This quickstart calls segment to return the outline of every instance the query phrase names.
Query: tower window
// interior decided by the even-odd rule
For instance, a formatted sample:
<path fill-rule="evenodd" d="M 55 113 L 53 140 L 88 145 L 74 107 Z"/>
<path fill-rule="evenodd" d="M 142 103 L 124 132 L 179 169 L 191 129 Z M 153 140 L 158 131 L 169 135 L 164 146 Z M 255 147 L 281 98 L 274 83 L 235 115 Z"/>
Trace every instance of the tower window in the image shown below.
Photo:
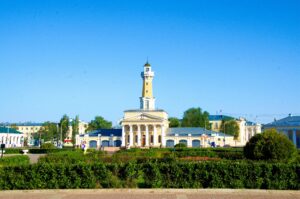
<path fill-rule="evenodd" d="M 148 83 L 145 84 L 148 85 Z"/>
<path fill-rule="evenodd" d="M 146 90 L 146 93 L 148 93 L 148 90 Z"/>
<path fill-rule="evenodd" d="M 150 71 L 149 70 L 149 68 L 146 68 L 146 72 Z"/>

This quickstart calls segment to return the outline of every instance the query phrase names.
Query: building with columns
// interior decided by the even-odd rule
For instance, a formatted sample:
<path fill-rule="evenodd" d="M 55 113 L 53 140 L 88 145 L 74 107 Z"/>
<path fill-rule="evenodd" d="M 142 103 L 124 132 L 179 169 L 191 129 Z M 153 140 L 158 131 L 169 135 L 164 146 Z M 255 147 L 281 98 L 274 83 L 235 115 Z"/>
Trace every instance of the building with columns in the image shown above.
<path fill-rule="evenodd" d="M 285 118 L 278 120 L 275 119 L 274 121 L 270 123 L 263 126 L 263 128 L 264 130 L 269 129 L 275 129 L 279 132 L 284 133 L 294 144 L 297 148 L 300 148 L 300 116 L 292 116 L 290 113 L 289 116 Z"/>
<path fill-rule="evenodd" d="M 76 138 L 76 145 L 84 145 L 90 148 L 113 147 L 118 147 L 121 143 L 121 146 L 129 148 L 132 147 L 142 148 L 157 147 L 172 147 L 179 143 L 183 143 L 190 147 L 230 146 L 235 146 L 235 142 L 232 136 L 198 127 L 196 128 L 169 128 L 168 113 L 161 109 L 156 109 L 155 103 L 155 99 L 153 95 L 153 90 L 152 83 L 154 76 L 151 65 L 147 62 L 143 67 L 143 71 L 141 75 L 143 83 L 142 90 L 142 94 L 140 98 L 140 109 L 133 109 L 124 111 L 124 115 L 120 123 L 123 129 L 100 129 L 96 131 L 93 131 L 83 135 L 78 135 Z"/>
<path fill-rule="evenodd" d="M 22 147 L 24 143 L 24 134 L 19 131 L 15 130 L 17 129 L 6 127 L 0 127 L 0 142 L 1 144 L 5 144 L 5 147 L 8 148 L 18 147 Z"/>
<path fill-rule="evenodd" d="M 155 99 L 153 93 L 152 83 L 154 76 L 151 65 L 147 62 L 144 66 L 144 69 L 141 75 L 143 82 L 142 95 L 140 98 L 140 109 L 128 110 L 124 111 L 124 116 L 121 122 L 122 128 L 122 146 L 137 147 L 156 147 L 165 146 L 165 136 L 166 130 L 169 126 L 168 115 L 164 110 L 155 108 Z"/>

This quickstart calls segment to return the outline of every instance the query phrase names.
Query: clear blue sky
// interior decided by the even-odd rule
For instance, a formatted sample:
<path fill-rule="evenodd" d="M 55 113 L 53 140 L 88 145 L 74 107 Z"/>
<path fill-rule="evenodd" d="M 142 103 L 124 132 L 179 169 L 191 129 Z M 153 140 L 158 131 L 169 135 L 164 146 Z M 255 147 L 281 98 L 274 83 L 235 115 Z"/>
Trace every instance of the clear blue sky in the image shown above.
<path fill-rule="evenodd" d="M 100 115 L 116 123 L 123 115 L 123 110 L 139 107 L 139 98 L 141 94 L 142 84 L 140 73 L 148 56 L 156 75 L 154 79 L 154 91 L 157 107 L 165 109 L 171 116 L 182 117 L 184 111 L 191 107 L 199 107 L 214 114 L 218 111 L 235 116 L 242 116 L 265 123 L 285 116 L 289 113 L 300 115 L 300 1 L 223 0 L 216 1 L 206 0 L 187 1 L 163 0 L 134 1 L 116 0 L 104 1 L 48 0 L 24 1 L 0 0 L 0 67 L 1 71 L 0 86 L 0 122 L 34 121 L 39 122 L 48 120 L 57 121 L 65 113 L 72 117 L 78 114 L 82 120 L 90 121 L 95 115 Z"/>

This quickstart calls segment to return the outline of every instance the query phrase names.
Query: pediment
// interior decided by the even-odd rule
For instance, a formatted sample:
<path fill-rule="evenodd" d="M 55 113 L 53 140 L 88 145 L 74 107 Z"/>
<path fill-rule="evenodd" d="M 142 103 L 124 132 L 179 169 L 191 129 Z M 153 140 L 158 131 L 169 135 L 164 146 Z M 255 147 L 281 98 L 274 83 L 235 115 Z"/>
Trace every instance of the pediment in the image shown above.
<path fill-rule="evenodd" d="M 124 120 L 122 121 L 163 121 L 164 119 L 164 118 L 152 115 L 148 113 L 141 113 L 139 114 L 138 114 L 134 116 L 122 119 Z"/>

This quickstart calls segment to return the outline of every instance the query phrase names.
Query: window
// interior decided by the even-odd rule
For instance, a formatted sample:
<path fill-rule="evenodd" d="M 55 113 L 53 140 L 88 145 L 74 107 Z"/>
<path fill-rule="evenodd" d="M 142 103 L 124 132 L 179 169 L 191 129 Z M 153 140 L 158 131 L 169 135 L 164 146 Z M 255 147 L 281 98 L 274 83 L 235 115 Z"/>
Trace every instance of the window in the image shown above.
<path fill-rule="evenodd" d="M 136 144 L 138 141 L 138 136 L 136 134 L 135 139 Z"/>
<path fill-rule="evenodd" d="M 146 93 L 148 93 L 148 90 L 146 90 Z"/>
<path fill-rule="evenodd" d="M 150 140 L 151 143 L 153 143 L 153 135 L 151 135 Z"/>
<path fill-rule="evenodd" d="M 158 138 L 158 142 L 161 143 L 161 135 L 159 135 Z"/>
<path fill-rule="evenodd" d="M 148 85 L 147 81 L 146 84 L 147 85 Z"/>
<path fill-rule="evenodd" d="M 149 68 L 146 68 L 146 72 L 150 71 L 149 70 Z"/>

